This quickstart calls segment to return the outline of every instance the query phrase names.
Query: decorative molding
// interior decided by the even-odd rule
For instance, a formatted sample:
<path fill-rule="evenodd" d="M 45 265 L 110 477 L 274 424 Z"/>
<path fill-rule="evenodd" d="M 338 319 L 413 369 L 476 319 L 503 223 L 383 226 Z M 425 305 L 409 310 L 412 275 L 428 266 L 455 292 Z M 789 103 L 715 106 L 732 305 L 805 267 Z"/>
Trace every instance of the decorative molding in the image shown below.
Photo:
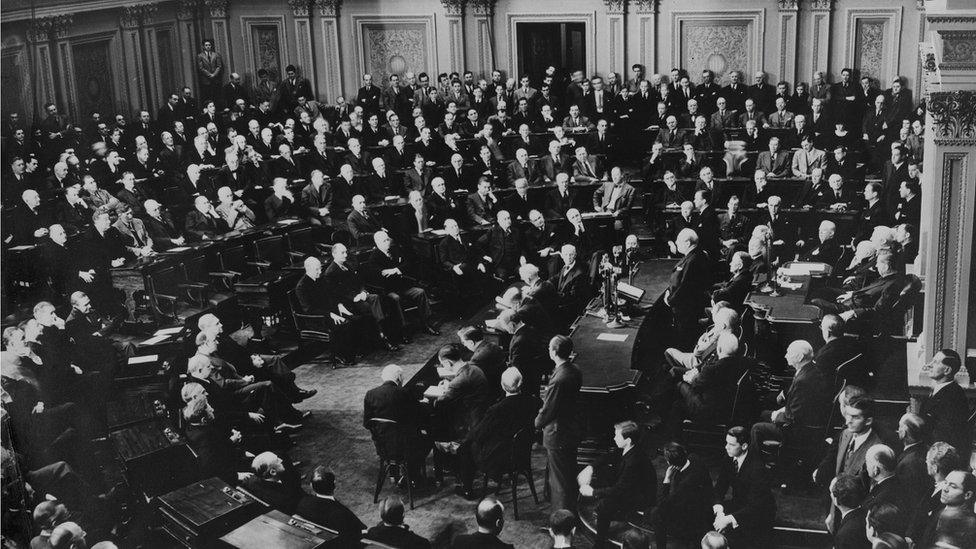
<path fill-rule="evenodd" d="M 936 125 L 936 139 L 970 140 L 976 140 L 976 91 L 959 90 L 947 92 L 932 92 L 927 108 Z"/>
<path fill-rule="evenodd" d="M 924 12 L 926 8 L 925 5 L 926 0 L 916 0 L 916 10 Z"/>
<path fill-rule="evenodd" d="M 230 2 L 229 0 L 204 0 L 205 7 L 207 7 L 212 18 L 223 19 L 227 17 L 227 12 Z"/>
<path fill-rule="evenodd" d="M 415 64 L 420 66 L 409 66 L 405 69 L 417 73 L 423 72 L 436 73 L 440 65 L 436 40 L 436 21 L 434 15 L 413 15 L 361 16 L 356 15 L 352 17 L 354 39 L 356 44 L 356 67 L 355 74 L 359 75 L 370 71 L 378 81 L 383 81 L 389 73 L 403 71 L 375 70 L 370 70 L 366 41 L 370 36 L 371 31 L 380 31 L 387 28 L 393 32 L 399 28 L 408 31 L 422 24 L 423 28 L 422 52 L 413 52 L 412 57 L 423 56 L 422 60 L 415 60 Z M 389 65 L 389 59 L 383 63 Z M 406 58 L 406 54 L 400 56 Z"/>
<path fill-rule="evenodd" d="M 608 14 L 626 14 L 627 8 L 628 0 L 603 0 Z"/>
<path fill-rule="evenodd" d="M 121 8 L 120 19 L 120 25 L 122 28 L 129 29 L 151 24 L 157 10 L 157 4 L 145 4 L 137 5 L 125 6 Z"/>
<path fill-rule="evenodd" d="M 927 21 L 931 23 L 938 23 L 942 24 L 946 23 L 965 24 L 976 24 L 976 16 L 954 16 L 940 15 L 936 16 L 926 16 Z"/>
<path fill-rule="evenodd" d="M 976 69 L 976 30 L 937 30 L 942 42 L 941 63 L 939 63 L 941 69 L 958 70 L 971 70 Z"/>
<path fill-rule="evenodd" d="M 631 0 L 634 2 L 637 13 L 648 14 L 654 14 L 658 13 L 659 5 L 659 0 Z"/>
<path fill-rule="evenodd" d="M 176 15 L 178 20 L 190 20 L 194 18 L 200 6 L 199 0 L 178 0 L 176 7 L 177 8 Z"/>
<path fill-rule="evenodd" d="M 901 44 L 902 20 L 902 8 L 898 7 L 891 8 L 850 8 L 846 10 L 846 24 L 847 34 L 846 43 L 845 66 L 861 68 L 855 58 L 857 54 L 857 34 L 860 20 L 871 21 L 884 20 L 883 34 L 877 44 L 880 49 L 880 61 L 879 74 L 868 75 L 881 82 L 889 82 L 894 77 L 899 75 L 899 64 Z M 876 40 L 871 40 L 871 46 L 875 45 Z"/>
<path fill-rule="evenodd" d="M 294 17 L 309 17 L 312 7 L 312 0 L 288 0 L 288 5 L 291 10 Z"/>
<path fill-rule="evenodd" d="M 89 1 L 59 2 L 52 2 L 47 6 L 40 6 L 33 8 L 14 9 L 3 13 L 3 23 L 26 20 L 33 20 L 61 15 L 72 15 L 83 12 L 88 13 L 117 10 L 125 6 L 143 3 L 138 0 L 93 0 Z M 23 1 L 22 5 L 27 3 Z"/>
<path fill-rule="evenodd" d="M 257 45 L 252 40 L 253 31 L 254 27 L 274 27 L 277 34 L 277 61 L 278 69 L 276 75 L 280 78 L 284 71 L 285 63 L 292 58 L 288 49 L 288 38 L 286 34 L 285 19 L 284 14 L 274 16 L 240 16 L 239 20 L 244 47 L 245 70 L 256 80 L 256 74 L 261 65 L 257 57 L 255 49 Z M 309 76 L 310 72 L 307 67 L 302 67 L 305 76 Z"/>
<path fill-rule="evenodd" d="M 465 5 L 465 0 L 441 0 L 441 3 L 444 7 L 446 16 L 451 17 L 463 17 Z"/>
<path fill-rule="evenodd" d="M 28 24 L 26 32 L 26 38 L 29 43 L 35 44 L 48 41 L 52 39 L 54 19 L 53 17 L 44 17 L 32 21 Z"/>
<path fill-rule="evenodd" d="M 331 102 L 337 97 L 343 94 L 342 90 L 340 56 L 340 47 L 338 35 L 338 20 L 334 17 L 323 16 L 320 21 L 322 30 L 321 39 L 323 55 L 321 56 L 323 69 L 325 77 L 327 94 L 326 102 Z"/>
<path fill-rule="evenodd" d="M 671 13 L 671 36 L 680 38 L 672 44 L 671 59 L 670 66 L 679 67 L 685 67 L 693 74 L 703 68 L 713 68 L 708 66 L 692 67 L 684 61 L 683 43 L 686 36 L 685 24 L 690 23 L 715 23 L 719 26 L 734 26 L 745 25 L 748 31 L 748 43 L 743 46 L 748 63 L 748 67 L 738 66 L 729 66 L 727 70 L 737 70 L 747 74 L 751 74 L 764 67 L 764 59 L 765 9 L 725 9 L 710 11 L 675 11 Z M 717 74 L 725 71 L 715 70 Z"/>
<path fill-rule="evenodd" d="M 474 10 L 474 14 L 477 16 L 490 18 L 494 16 L 496 0 L 469 0 Z"/>
<path fill-rule="evenodd" d="M 811 0 L 810 3 L 809 9 L 813 11 L 830 11 L 832 8 L 833 0 Z"/>
<path fill-rule="evenodd" d="M 73 15 L 60 15 L 52 17 L 52 24 L 51 29 L 53 39 L 63 39 L 67 34 L 69 29 L 73 22 Z"/>
<path fill-rule="evenodd" d="M 509 69 L 511 74 L 515 74 L 518 70 L 518 55 L 517 24 L 532 22 L 580 22 L 585 24 L 586 46 L 585 58 L 586 60 L 586 72 L 594 72 L 596 68 L 596 57 L 595 53 L 597 44 L 596 33 L 596 12 L 551 12 L 547 13 L 507 13 L 507 26 L 509 49 Z"/>
<path fill-rule="evenodd" d="M 779 11 L 798 11 L 798 0 L 777 0 L 778 7 Z"/>
<path fill-rule="evenodd" d="M 297 51 L 297 58 L 299 66 L 303 75 L 308 78 L 315 88 L 317 80 L 315 72 L 315 65 L 313 59 L 313 53 L 311 23 L 310 19 L 307 17 L 296 16 L 294 22 L 296 47 Z"/>
<path fill-rule="evenodd" d="M 343 0 L 314 0 L 315 3 L 319 10 L 320 17 L 330 17 L 334 18 L 338 17 L 342 1 Z"/>

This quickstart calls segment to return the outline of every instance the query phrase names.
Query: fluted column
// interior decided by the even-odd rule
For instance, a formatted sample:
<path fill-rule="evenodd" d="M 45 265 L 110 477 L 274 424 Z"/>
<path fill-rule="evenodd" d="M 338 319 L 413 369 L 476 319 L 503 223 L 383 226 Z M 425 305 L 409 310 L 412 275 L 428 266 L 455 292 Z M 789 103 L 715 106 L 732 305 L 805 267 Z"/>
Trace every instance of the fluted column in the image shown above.
<path fill-rule="evenodd" d="M 325 98 L 326 102 L 332 102 L 339 96 L 343 94 L 342 85 L 342 73 L 341 52 L 339 42 L 339 27 L 338 23 L 341 0 L 315 0 L 320 14 L 322 32 L 320 41 L 323 49 L 322 61 L 322 68 L 326 83 Z"/>
<path fill-rule="evenodd" d="M 609 64 L 610 70 L 626 76 L 626 50 L 627 46 L 626 35 L 626 22 L 627 0 L 603 0 L 606 6 L 608 25 L 609 40 L 608 47 Z"/>
<path fill-rule="evenodd" d="M 465 52 L 464 27 L 463 20 L 465 4 L 465 0 L 440 0 L 444 8 L 447 22 L 449 49 L 449 61 L 450 71 L 463 71 L 465 66 Z"/>
<path fill-rule="evenodd" d="M 830 28 L 830 13 L 832 8 L 833 0 L 811 0 L 809 7 L 811 14 L 810 20 L 812 27 L 811 33 L 812 41 L 809 51 L 813 71 L 822 71 L 826 74 L 830 73 L 829 58 Z"/>
<path fill-rule="evenodd" d="M 780 32 L 780 55 L 778 65 L 778 80 L 796 83 L 796 58 L 798 34 L 797 30 L 798 24 L 798 0 L 778 0 L 778 9 Z"/>
<path fill-rule="evenodd" d="M 311 0 L 288 0 L 294 19 L 297 54 L 296 59 L 299 70 L 303 76 L 309 79 L 313 86 L 317 89 L 317 83 L 313 48 L 312 44 L 311 15 L 313 4 Z"/>
<path fill-rule="evenodd" d="M 148 102 L 144 107 L 153 113 L 153 107 L 164 102 L 164 93 L 159 77 L 159 55 L 156 38 L 155 28 L 151 26 L 158 7 L 156 4 L 144 4 L 139 6 L 140 10 L 140 19 L 143 47 L 142 54 L 144 59 L 147 97 Z"/>
<path fill-rule="evenodd" d="M 494 33 L 494 22 L 495 0 L 471 0 L 470 4 L 473 9 L 473 16 L 477 30 L 478 66 L 482 78 L 488 78 L 496 65 Z"/>
<path fill-rule="evenodd" d="M 177 4 L 177 33 L 180 52 L 179 61 L 184 84 L 194 90 L 197 90 L 195 58 L 199 48 L 197 44 L 197 19 L 200 8 L 200 0 L 179 0 Z"/>
<path fill-rule="evenodd" d="M 658 62 L 657 23 L 659 7 L 659 0 L 634 0 L 639 26 L 639 62 L 644 65 L 648 74 L 658 72 Z M 628 77 L 629 71 L 625 69 L 622 74 L 625 81 Z"/>
<path fill-rule="evenodd" d="M 223 58 L 225 66 L 221 79 L 224 79 L 229 73 L 233 71 L 232 67 L 235 65 L 230 46 L 228 24 L 228 16 L 229 0 L 204 0 L 205 5 L 208 9 L 211 20 L 212 37 L 214 42 L 215 51 L 221 54 Z"/>
<path fill-rule="evenodd" d="M 51 39 L 54 21 L 52 17 L 37 18 L 30 22 L 27 28 L 26 37 L 36 79 L 35 84 L 35 102 L 34 109 L 38 114 L 39 119 L 45 116 L 43 105 L 49 102 L 59 102 L 58 92 L 55 86 L 54 69 L 51 57 Z"/>
<path fill-rule="evenodd" d="M 140 31 L 141 19 L 141 6 L 125 6 L 121 8 L 120 17 L 121 36 L 124 58 L 125 80 L 125 92 L 128 103 L 131 107 L 136 108 L 148 104 L 145 76 L 145 65 L 142 53 L 142 35 Z"/>

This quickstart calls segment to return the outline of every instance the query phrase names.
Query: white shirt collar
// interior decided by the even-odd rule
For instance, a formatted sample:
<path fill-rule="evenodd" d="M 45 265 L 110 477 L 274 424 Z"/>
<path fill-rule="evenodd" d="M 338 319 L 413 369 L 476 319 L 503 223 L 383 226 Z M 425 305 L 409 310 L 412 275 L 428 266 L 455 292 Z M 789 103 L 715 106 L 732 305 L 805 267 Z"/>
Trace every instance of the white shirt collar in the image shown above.
<path fill-rule="evenodd" d="M 955 380 L 953 379 L 948 381 L 940 383 L 935 384 L 933 388 L 933 395 L 935 394 L 945 387 L 955 382 Z"/>

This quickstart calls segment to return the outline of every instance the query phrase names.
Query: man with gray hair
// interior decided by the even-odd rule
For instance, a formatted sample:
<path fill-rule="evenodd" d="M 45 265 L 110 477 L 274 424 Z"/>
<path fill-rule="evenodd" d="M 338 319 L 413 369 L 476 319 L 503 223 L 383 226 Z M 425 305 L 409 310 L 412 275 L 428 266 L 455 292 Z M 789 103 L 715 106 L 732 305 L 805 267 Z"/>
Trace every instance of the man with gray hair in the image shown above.
<path fill-rule="evenodd" d="M 374 233 L 375 248 L 370 254 L 364 274 L 366 278 L 374 287 L 382 289 L 386 297 L 392 304 L 393 311 L 397 318 L 396 324 L 401 327 L 405 326 L 404 303 L 416 306 L 419 310 L 420 318 L 424 331 L 430 335 L 439 335 L 439 333 L 430 323 L 431 312 L 427 292 L 417 284 L 417 279 L 399 251 L 393 248 L 393 240 L 386 231 L 381 230 Z M 405 344 L 407 339 L 403 336 Z"/>
<path fill-rule="evenodd" d="M 686 227 L 678 233 L 675 243 L 677 250 L 683 257 L 675 266 L 669 281 L 669 286 L 663 295 L 663 301 L 671 310 L 673 317 L 673 323 L 681 343 L 689 343 L 698 331 L 697 321 L 701 313 L 708 304 L 707 290 L 711 287 L 713 273 L 711 260 L 698 246 L 698 236 L 694 230 Z"/>
<path fill-rule="evenodd" d="M 681 379 L 677 382 L 675 404 L 672 410 L 670 425 L 672 432 L 676 432 L 682 420 L 688 417 L 697 421 L 720 421 L 728 418 L 732 410 L 735 388 L 739 379 L 748 369 L 748 361 L 739 355 L 739 340 L 731 331 L 724 331 L 718 336 L 715 346 L 716 352 L 715 359 L 706 361 L 698 367 L 689 369 L 680 374 Z"/>
<path fill-rule="evenodd" d="M 363 403 L 363 426 L 370 431 L 378 452 L 399 452 L 408 447 L 411 455 L 407 456 L 411 480 L 415 483 L 423 482 L 424 460 L 431 447 L 430 440 L 419 430 L 418 421 L 421 411 L 417 401 L 403 385 L 403 368 L 396 364 L 389 364 L 383 368 L 380 375 L 382 383 L 366 392 Z"/>
<path fill-rule="evenodd" d="M 817 427 L 822 429 L 827 423 L 833 404 L 833 379 L 813 362 L 814 355 L 812 347 L 806 340 L 795 340 L 788 346 L 785 356 L 788 365 L 795 369 L 794 378 L 788 390 L 779 394 L 776 399 L 783 407 L 772 411 L 764 411 L 761 415 L 764 421 L 753 426 L 752 433 L 752 440 L 755 447 L 760 448 L 765 440 L 773 439 L 781 441 L 792 429 L 800 436 L 804 436 L 804 432 L 795 429 L 799 427 Z"/>
<path fill-rule="evenodd" d="M 504 397 L 488 408 L 480 421 L 468 432 L 459 449 L 460 473 L 462 485 L 457 494 L 468 499 L 474 499 L 471 489 L 475 470 L 479 471 L 491 478 L 495 478 L 508 471 L 512 445 L 517 434 L 529 438 L 534 431 L 533 420 L 541 405 L 540 398 L 522 392 L 523 376 L 517 367 L 509 367 L 501 375 L 501 387 L 504 392 Z"/>
<path fill-rule="evenodd" d="M 907 495 L 900 479 L 896 477 L 897 460 L 895 450 L 884 444 L 876 444 L 868 448 L 865 457 L 865 467 L 870 487 L 867 497 L 862 505 L 865 508 L 870 508 L 876 505 L 885 503 L 893 505 L 903 511 L 907 511 L 914 502 L 910 502 L 905 499 Z"/>

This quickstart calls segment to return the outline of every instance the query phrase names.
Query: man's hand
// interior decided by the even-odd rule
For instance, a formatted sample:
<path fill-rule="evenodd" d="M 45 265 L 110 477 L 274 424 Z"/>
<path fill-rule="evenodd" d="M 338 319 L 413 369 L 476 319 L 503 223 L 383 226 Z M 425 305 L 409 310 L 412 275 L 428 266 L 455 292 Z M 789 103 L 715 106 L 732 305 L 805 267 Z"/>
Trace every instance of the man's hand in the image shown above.
<path fill-rule="evenodd" d="M 238 472 L 237 475 L 238 481 L 243 481 L 247 479 L 254 477 L 253 473 L 249 472 Z"/>
<path fill-rule="evenodd" d="M 395 275 L 402 274 L 401 273 L 398 268 L 391 268 L 387 269 L 381 270 L 381 275 L 385 277 L 390 277 Z"/>
<path fill-rule="evenodd" d="M 33 232 L 35 237 L 42 237 L 47 235 L 48 233 L 48 229 L 46 228 L 40 228 Z"/>
<path fill-rule="evenodd" d="M 484 264 L 483 263 L 479 263 L 478 267 L 477 267 L 480 272 L 485 273 L 486 273 L 486 268 Z"/>
<path fill-rule="evenodd" d="M 459 276 L 463 276 L 463 271 L 460 264 L 456 264 L 458 265 L 454 265 L 452 269 L 454 273 L 455 273 Z"/>
<path fill-rule="evenodd" d="M 84 373 L 82 369 L 81 369 L 76 365 L 72 364 L 71 367 L 75 374 L 80 375 Z"/>
<path fill-rule="evenodd" d="M 677 252 L 676 243 L 672 241 L 668 241 L 669 251 L 670 249 L 671 254 L 677 254 Z"/>
<path fill-rule="evenodd" d="M 541 257 L 547 257 L 553 252 L 552 248 L 548 248 L 541 249 L 539 253 Z"/>
<path fill-rule="evenodd" d="M 776 410 L 771 414 L 771 418 L 772 422 L 777 423 L 782 423 L 782 420 L 785 415 L 785 408 L 781 408 Z"/>
<path fill-rule="evenodd" d="M 260 355 L 254 354 L 252 355 L 251 356 L 251 361 L 253 366 L 257 368 L 259 368 L 263 366 L 264 365 L 264 361 L 261 357 Z"/>
<path fill-rule="evenodd" d="M 699 375 L 699 370 L 695 369 L 689 369 L 683 376 L 683 381 L 689 384 L 693 383 Z"/>
<path fill-rule="evenodd" d="M 368 296 L 367 292 L 364 290 L 358 294 L 354 297 L 353 301 L 356 302 L 361 302 L 365 300 Z"/>
<path fill-rule="evenodd" d="M 322 207 L 324 208 L 319 208 L 318 211 L 319 216 L 326 217 L 329 213 L 329 208 L 327 207 Z"/>
<path fill-rule="evenodd" d="M 491 261 L 492 263 L 492 259 L 491 257 L 486 255 L 487 256 L 483 256 L 483 260 L 490 263 Z"/>
<path fill-rule="evenodd" d="M 183 245 L 185 242 L 185 238 L 181 236 L 176 238 L 171 239 L 172 243 L 178 245 Z"/>
<path fill-rule="evenodd" d="M 582 496 L 587 497 L 592 497 L 593 495 L 593 490 L 592 486 L 588 485 L 584 485 L 579 487 L 579 492 Z"/>
<path fill-rule="evenodd" d="M 850 321 L 850 320 L 855 317 L 855 315 L 854 311 L 850 310 L 848 311 L 841 312 L 839 316 L 845 321 Z"/>
<path fill-rule="evenodd" d="M 334 313 L 330 313 L 330 317 L 334 323 L 338 324 L 342 324 L 346 322 L 348 320 L 341 316 Z"/>
<path fill-rule="evenodd" d="M 352 316 L 353 313 L 347 308 L 346 309 L 345 305 L 340 303 L 338 306 L 338 309 L 341 315 Z"/>
<path fill-rule="evenodd" d="M 241 432 L 236 429 L 232 429 L 231 434 L 229 438 L 232 443 L 236 444 L 240 443 L 242 439 L 242 435 Z"/>
<path fill-rule="evenodd" d="M 79 271 L 78 275 L 84 282 L 88 283 L 92 283 L 94 279 L 93 273 L 89 271 Z"/>
<path fill-rule="evenodd" d="M 120 257 L 120 258 L 113 259 L 111 262 L 111 266 L 114 267 L 118 267 L 122 266 L 125 262 L 124 258 Z"/>
<path fill-rule="evenodd" d="M 852 296 L 852 292 L 849 291 L 842 294 L 837 297 L 836 300 L 839 303 L 849 300 Z"/>
<path fill-rule="evenodd" d="M 665 293 L 663 298 L 666 305 L 670 306 L 670 289 L 666 289 Z"/>
<path fill-rule="evenodd" d="M 732 525 L 732 515 L 723 515 L 716 518 L 713 523 L 713 526 L 715 530 L 720 532 Z"/>
<path fill-rule="evenodd" d="M 250 384 L 254 383 L 255 379 L 253 375 L 246 375 L 248 376 L 244 376 L 241 378 L 245 383 Z"/>
<path fill-rule="evenodd" d="M 265 416 L 262 414 L 254 412 L 249 412 L 248 415 L 249 419 L 254 423 L 260 425 L 265 422 Z"/>
<path fill-rule="evenodd" d="M 42 414 L 44 411 L 44 402 L 42 401 L 38 401 L 32 410 L 32 413 L 37 414 Z"/>

